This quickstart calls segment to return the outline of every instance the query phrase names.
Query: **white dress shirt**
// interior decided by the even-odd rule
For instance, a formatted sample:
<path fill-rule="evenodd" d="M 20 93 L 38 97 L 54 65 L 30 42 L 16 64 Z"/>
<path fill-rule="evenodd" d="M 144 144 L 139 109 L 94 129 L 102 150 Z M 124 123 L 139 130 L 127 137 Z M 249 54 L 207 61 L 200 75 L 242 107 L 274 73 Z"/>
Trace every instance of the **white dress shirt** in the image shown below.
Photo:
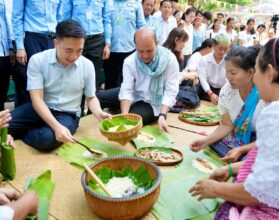
<path fill-rule="evenodd" d="M 156 32 L 157 41 L 159 45 L 163 45 L 163 44 L 166 40 L 168 38 L 169 34 L 170 33 L 172 29 L 177 27 L 177 23 L 176 19 L 172 16 L 171 16 L 166 20 L 164 20 L 162 16 L 158 17 L 156 19 L 157 34 Z"/>
<path fill-rule="evenodd" d="M 214 87 L 215 88 L 220 88 L 225 84 L 226 80 L 226 73 L 224 57 L 217 65 L 217 63 L 214 57 L 214 52 L 211 52 L 201 58 L 198 69 L 198 74 L 200 81 L 201 85 L 205 92 L 207 92 L 210 90 L 210 86 Z"/>
<path fill-rule="evenodd" d="M 186 55 L 191 55 L 193 51 L 192 49 L 193 47 L 193 26 L 192 24 L 188 24 L 186 23 L 183 28 L 184 30 L 188 35 L 188 39 L 185 44 L 183 49 L 183 53 L 184 57 Z"/>
<path fill-rule="evenodd" d="M 199 52 L 197 52 L 192 55 L 191 56 L 189 59 L 185 68 L 182 72 L 186 72 L 191 71 L 197 72 L 198 68 L 198 66 L 202 57 L 201 53 Z"/>
<path fill-rule="evenodd" d="M 11 208 L 7 206 L 0 206 L 0 219 L 3 220 L 12 220 L 14 217 L 14 210 Z"/>
<path fill-rule="evenodd" d="M 151 101 L 152 99 L 151 89 L 152 83 L 152 77 L 140 71 L 137 65 L 136 60 L 137 52 L 135 52 L 125 59 L 123 67 L 123 80 L 120 91 L 119 96 L 119 100 L 128 100 L 132 102 L 143 101 L 150 104 L 152 106 L 155 116 L 158 116 L 160 112 L 160 107 L 152 105 Z M 164 94 L 162 100 L 162 105 L 165 105 L 171 107 L 175 104 L 177 95 L 179 88 L 179 66 L 176 58 L 174 54 L 170 52 L 170 59 L 165 71 L 164 84 Z"/>

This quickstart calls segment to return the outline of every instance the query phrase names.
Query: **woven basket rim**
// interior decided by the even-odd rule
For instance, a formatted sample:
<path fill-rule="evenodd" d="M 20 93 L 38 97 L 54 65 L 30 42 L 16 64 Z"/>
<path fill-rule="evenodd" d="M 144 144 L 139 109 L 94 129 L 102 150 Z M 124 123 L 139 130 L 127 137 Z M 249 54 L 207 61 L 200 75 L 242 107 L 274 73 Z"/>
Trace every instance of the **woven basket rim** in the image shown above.
<path fill-rule="evenodd" d="M 129 115 L 134 116 L 139 118 L 138 123 L 138 124 L 134 126 L 134 127 L 127 130 L 121 131 L 108 131 L 104 130 L 100 125 L 99 128 L 102 132 L 110 134 L 120 134 L 124 133 L 128 131 L 131 131 L 133 129 L 139 129 L 137 128 L 142 126 L 142 117 L 140 115 L 132 113 L 128 113 L 126 114 L 117 114 L 112 116 L 112 118 L 121 116 L 125 116 Z M 109 119 L 104 119 L 107 120 L 111 120 Z M 101 121 L 100 123 L 102 123 Z"/>
<path fill-rule="evenodd" d="M 182 112 L 180 112 L 178 117 L 181 121 L 191 124 L 195 125 L 210 126 L 218 125 L 220 122 L 221 121 L 211 122 L 199 122 L 191 120 L 188 119 L 181 116 L 182 113 L 183 115 L 183 112 L 186 112 L 184 111 Z"/>
<path fill-rule="evenodd" d="M 160 170 L 156 164 L 146 159 L 134 156 L 124 155 L 118 155 L 116 156 L 112 156 L 101 159 L 89 165 L 90 169 L 91 168 L 104 161 L 108 160 L 127 159 L 142 161 L 152 166 L 157 172 L 158 176 L 156 181 L 155 184 L 143 193 L 130 196 L 122 198 L 110 197 L 101 195 L 95 192 L 87 185 L 86 180 L 86 175 L 87 171 L 85 169 L 83 172 L 81 178 L 81 182 L 84 189 L 89 193 L 100 199 L 107 201 L 116 202 L 125 202 L 130 201 L 137 200 L 150 194 L 154 191 L 159 187 L 162 180 L 162 175 Z"/>

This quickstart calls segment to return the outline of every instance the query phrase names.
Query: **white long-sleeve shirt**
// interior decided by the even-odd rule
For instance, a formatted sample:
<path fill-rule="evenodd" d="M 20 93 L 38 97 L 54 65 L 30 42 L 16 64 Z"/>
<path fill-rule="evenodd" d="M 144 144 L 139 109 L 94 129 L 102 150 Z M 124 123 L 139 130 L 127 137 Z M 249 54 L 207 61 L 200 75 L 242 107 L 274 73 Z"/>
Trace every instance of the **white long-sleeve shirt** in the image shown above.
<path fill-rule="evenodd" d="M 177 23 L 176 19 L 172 16 L 171 16 L 166 20 L 164 20 L 162 16 L 158 17 L 154 17 L 156 18 L 156 25 L 157 31 L 156 33 L 157 41 L 159 45 L 163 45 L 163 44 L 167 39 L 169 35 L 169 34 L 172 30 L 172 29 L 177 27 Z"/>
<path fill-rule="evenodd" d="M 123 80 L 120 91 L 119 96 L 119 100 L 128 100 L 132 102 L 143 101 L 147 102 L 152 106 L 155 116 L 158 116 L 160 112 L 160 107 L 155 106 L 151 104 L 152 97 L 151 90 L 152 82 L 152 77 L 140 71 L 136 63 L 137 52 L 135 52 L 125 59 L 123 67 Z M 175 104 L 176 98 L 179 88 L 179 66 L 175 55 L 171 52 L 169 64 L 167 65 L 164 80 L 164 94 L 162 100 L 162 105 L 165 105 L 171 107 Z"/>
<path fill-rule="evenodd" d="M 201 58 L 198 69 L 198 74 L 200 81 L 201 85 L 205 92 L 209 91 L 211 86 L 215 88 L 220 88 L 225 84 L 226 80 L 226 73 L 224 57 L 217 65 L 217 63 L 214 57 L 214 52 L 211 52 Z"/>
<path fill-rule="evenodd" d="M 12 220 L 14 217 L 14 210 L 11 208 L 7 206 L 0 206 L 0 219 L 3 220 Z"/>

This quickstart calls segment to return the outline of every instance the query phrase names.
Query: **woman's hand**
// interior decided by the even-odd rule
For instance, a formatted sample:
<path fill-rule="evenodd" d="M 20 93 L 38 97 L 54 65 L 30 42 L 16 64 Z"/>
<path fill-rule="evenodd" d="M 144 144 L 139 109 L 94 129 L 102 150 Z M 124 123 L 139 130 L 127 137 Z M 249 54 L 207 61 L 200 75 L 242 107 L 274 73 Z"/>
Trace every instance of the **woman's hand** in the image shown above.
<path fill-rule="evenodd" d="M 213 93 L 209 95 L 210 100 L 212 104 L 217 105 L 218 103 L 218 96 L 214 93 Z"/>
<path fill-rule="evenodd" d="M 221 167 L 216 169 L 209 177 L 209 179 L 215 180 L 219 182 L 226 182 L 229 178 L 230 177 L 229 173 L 228 166 L 223 166 Z"/>
<path fill-rule="evenodd" d="M 238 161 L 238 160 L 241 156 L 242 155 L 242 151 L 241 151 L 240 147 L 236 147 L 238 148 L 234 148 L 229 151 L 225 156 L 226 157 L 221 158 L 221 160 L 227 163 L 235 162 Z"/>
<path fill-rule="evenodd" d="M 8 122 L 12 119 L 10 113 L 8 109 L 7 109 L 3 111 L 0 111 L 0 129 L 3 128 L 8 127 Z"/>
<path fill-rule="evenodd" d="M 201 150 L 207 146 L 208 145 L 206 140 L 205 139 L 201 139 L 199 140 L 195 140 L 190 144 L 190 148 L 193 152 L 197 152 Z"/>
<path fill-rule="evenodd" d="M 207 180 L 202 180 L 197 182 L 191 189 L 190 187 L 189 194 L 190 192 L 192 196 L 198 196 L 198 201 L 201 201 L 202 199 L 211 198 L 216 198 L 217 196 L 215 191 L 215 187 L 217 187 L 218 183 L 217 181 L 206 179 Z"/>

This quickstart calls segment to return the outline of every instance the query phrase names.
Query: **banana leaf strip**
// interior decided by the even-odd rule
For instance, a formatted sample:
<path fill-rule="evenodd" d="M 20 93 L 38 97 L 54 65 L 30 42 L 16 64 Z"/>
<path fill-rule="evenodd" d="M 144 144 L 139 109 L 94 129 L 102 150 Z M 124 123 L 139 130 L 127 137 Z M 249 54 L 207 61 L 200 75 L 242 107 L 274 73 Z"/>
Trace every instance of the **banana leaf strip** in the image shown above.
<path fill-rule="evenodd" d="M 172 217 L 167 219 L 180 220 L 197 218 L 204 219 L 212 219 L 212 216 L 215 214 L 217 205 L 218 205 L 218 200 L 214 199 L 207 199 L 200 202 L 194 197 L 192 197 L 188 191 L 198 180 L 204 179 L 208 177 L 208 175 L 203 173 L 192 166 L 192 161 L 198 157 L 205 159 L 213 163 L 217 166 L 221 166 L 221 164 L 217 162 L 213 159 L 209 157 L 202 152 L 196 153 L 192 152 L 189 148 L 184 148 L 186 149 L 182 150 L 184 157 L 183 161 L 178 168 L 173 169 L 169 170 L 163 170 L 163 181 L 161 185 L 161 189 L 160 198 L 156 204 L 152 207 L 152 213 L 160 220 L 165 218 L 162 213 L 166 213 Z"/>
<path fill-rule="evenodd" d="M 204 154 L 205 154 L 213 159 L 219 163 L 223 165 L 227 164 L 219 158 L 221 157 L 213 150 L 209 147 L 207 147 L 203 150 Z"/>
<path fill-rule="evenodd" d="M 139 122 L 140 121 L 128 119 L 122 116 L 116 116 L 111 119 L 107 119 L 102 121 L 100 124 L 100 128 L 101 128 L 106 131 L 107 131 L 112 127 L 119 126 L 118 131 L 126 130 L 125 126 L 123 125 L 127 125 L 136 126 Z"/>
<path fill-rule="evenodd" d="M 0 148 L 1 154 L 0 165 L 0 172 L 2 173 L 4 180 L 13 180 L 16 174 L 16 165 L 15 161 L 14 148 L 6 144 L 7 136 L 7 128 L 3 128 L 2 130 L 1 128 L 1 144 Z"/>
<path fill-rule="evenodd" d="M 83 165 L 84 161 L 88 165 L 92 163 L 97 159 L 87 158 L 83 156 L 84 151 L 86 151 L 83 147 L 78 144 L 74 143 L 67 143 L 60 147 L 57 152 L 58 156 L 59 156 L 71 164 L 83 170 L 84 169 Z M 81 142 L 89 146 L 92 146 L 92 149 L 99 150 L 105 152 L 108 156 L 119 155 L 133 155 L 133 153 L 124 150 L 120 148 L 115 146 L 111 146 L 107 144 L 92 138 L 88 138 L 84 137 L 86 138 L 81 138 L 80 141 Z"/>
<path fill-rule="evenodd" d="M 48 218 L 49 206 L 49 202 L 53 192 L 54 188 L 54 184 L 51 180 L 51 171 L 47 170 L 35 179 L 31 177 L 28 178 L 24 187 L 25 192 L 26 191 L 30 190 L 31 191 L 35 191 L 38 197 L 39 201 L 38 220 L 47 220 Z"/>
<path fill-rule="evenodd" d="M 104 167 L 100 169 L 95 171 L 96 174 L 104 184 L 108 183 L 111 178 L 116 177 L 130 177 L 136 186 L 138 188 L 142 187 L 146 190 L 153 186 L 155 182 L 152 177 L 148 170 L 146 169 L 144 165 L 140 165 L 137 169 L 133 171 L 130 167 L 125 167 L 121 170 L 112 170 L 112 169 L 108 167 Z M 106 196 L 106 194 L 92 178 L 88 183 L 88 185 L 91 189 L 100 194 Z"/>
<path fill-rule="evenodd" d="M 173 137 L 172 137 L 167 133 L 158 129 L 158 128 L 151 126 L 145 126 L 140 129 L 140 132 L 142 132 L 146 133 L 150 135 L 154 138 L 154 141 L 152 142 L 153 143 L 142 140 L 141 140 L 138 138 L 133 139 L 133 142 L 137 149 L 145 147 L 152 147 L 150 146 L 159 147 L 170 147 L 170 145 L 172 145 L 174 141 Z"/>

